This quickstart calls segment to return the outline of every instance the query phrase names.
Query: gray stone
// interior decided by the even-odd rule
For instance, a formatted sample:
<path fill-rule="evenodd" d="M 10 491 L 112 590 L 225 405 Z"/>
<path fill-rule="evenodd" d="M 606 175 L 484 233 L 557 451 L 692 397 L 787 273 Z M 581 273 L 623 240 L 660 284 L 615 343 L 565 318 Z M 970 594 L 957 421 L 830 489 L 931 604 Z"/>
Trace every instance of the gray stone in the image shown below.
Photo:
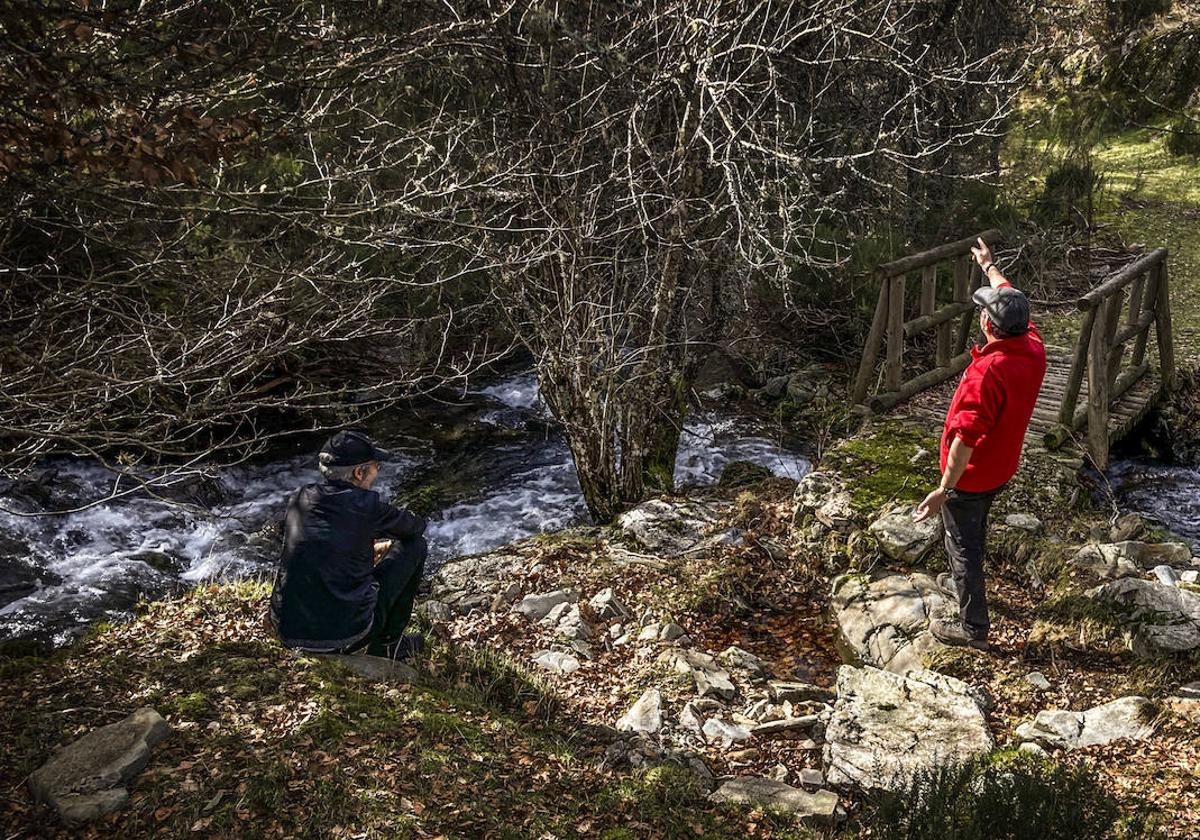
<path fill-rule="evenodd" d="M 731 670 L 742 674 L 752 681 L 758 681 L 765 680 L 769 675 L 765 666 L 757 656 L 736 646 L 731 646 L 717 656 L 717 660 Z"/>
<path fill-rule="evenodd" d="M 1164 653 L 1186 652 L 1200 647 L 1200 596 L 1188 587 L 1166 585 L 1160 581 L 1126 577 L 1100 586 L 1087 592 L 1088 597 L 1117 604 L 1130 609 L 1135 623 L 1127 634 L 1128 645 L 1136 655 L 1149 657 Z"/>
<path fill-rule="evenodd" d="M 777 702 L 789 701 L 794 703 L 798 702 L 813 701 L 827 702 L 835 699 L 835 692 L 829 689 L 803 682 L 789 681 L 772 681 L 768 683 L 769 696 Z"/>
<path fill-rule="evenodd" d="M 834 579 L 831 607 L 844 641 L 863 663 L 899 673 L 922 668 L 925 655 L 939 647 L 928 631 L 929 619 L 947 608 L 947 595 L 928 574 L 914 573 L 908 575 L 892 574 L 872 580 L 863 574 L 844 575 Z"/>
<path fill-rule="evenodd" d="M 961 760 L 994 747 L 977 694 L 959 680 L 932 671 L 915 669 L 904 676 L 871 667 L 841 666 L 838 675 L 838 698 L 826 727 L 824 757 L 827 781 L 833 785 L 854 784 L 866 789 L 894 788 L 908 782 L 916 773 Z"/>
<path fill-rule="evenodd" d="M 1102 577 L 1117 578 L 1138 574 L 1141 570 L 1148 570 L 1160 565 L 1186 568 L 1191 566 L 1191 548 L 1184 543 L 1148 543 L 1133 541 L 1118 542 L 1083 546 L 1077 553 L 1074 560 L 1076 564 Z"/>
<path fill-rule="evenodd" d="M 1042 527 L 1041 521 L 1034 515 L 1023 513 L 1014 513 L 1005 516 L 1005 524 L 1010 527 L 1026 531 L 1032 533 L 1036 533 L 1040 531 Z"/>
<path fill-rule="evenodd" d="M 578 599 L 578 595 L 570 589 L 560 589 L 548 593 L 534 594 L 527 595 L 513 607 L 512 611 L 520 614 L 532 621 L 541 621 L 557 606 L 564 603 L 575 603 Z"/>
<path fill-rule="evenodd" d="M 702 731 L 708 743 L 715 743 L 727 748 L 734 743 L 740 743 L 747 740 L 752 736 L 748 728 L 739 724 L 727 722 L 719 718 L 710 718 L 703 724 Z"/>
<path fill-rule="evenodd" d="M 825 527 L 842 532 L 848 532 L 854 529 L 858 518 L 853 509 L 851 498 L 840 478 L 833 474 L 815 471 L 805 475 L 798 484 L 794 496 L 795 509 L 793 521 L 794 527 L 803 527 L 812 516 Z"/>
<path fill-rule="evenodd" d="M 663 625 L 658 635 L 659 639 L 665 641 L 675 641 L 685 636 L 686 632 L 683 627 L 675 623 L 668 623 Z"/>
<path fill-rule="evenodd" d="M 1174 568 L 1165 564 L 1154 567 L 1151 571 L 1154 578 L 1165 585 L 1172 586 L 1176 586 L 1181 580 L 1180 573 Z"/>
<path fill-rule="evenodd" d="M 786 731 L 809 728 L 818 721 L 818 715 L 806 715 L 799 717 L 791 717 L 759 724 L 751 730 L 754 736 L 761 736 Z"/>
<path fill-rule="evenodd" d="M 804 787 L 819 788 L 825 784 L 824 774 L 819 769 L 813 768 L 802 768 L 799 774 L 799 781 Z"/>
<path fill-rule="evenodd" d="M 692 671 L 698 695 L 702 697 L 717 697 L 728 700 L 732 699 L 736 694 L 736 688 L 727 672 L 719 669 L 704 669 L 698 668 Z"/>
<path fill-rule="evenodd" d="M 421 607 L 421 612 L 432 622 L 446 622 L 451 620 L 454 614 L 454 610 L 449 605 L 437 600 L 426 600 Z"/>
<path fill-rule="evenodd" d="M 364 653 L 354 654 L 312 654 L 318 658 L 335 663 L 362 677 L 379 682 L 389 682 L 403 684 L 411 684 L 417 680 L 417 671 L 406 663 L 388 658 L 368 655 Z"/>
<path fill-rule="evenodd" d="M 637 641 L 654 641 L 658 639 L 663 627 L 660 623 L 653 623 L 647 625 L 640 630 L 637 637 Z"/>
<path fill-rule="evenodd" d="M 599 618 L 624 620 L 630 616 L 630 612 L 627 606 L 615 595 L 614 591 L 611 587 L 603 590 L 590 599 L 589 605 Z"/>
<path fill-rule="evenodd" d="M 171 733 L 171 727 L 154 709 L 144 707 L 118 722 L 96 729 L 58 751 L 44 764 L 30 775 L 28 782 L 34 798 L 53 807 L 66 822 L 79 822 L 100 816 L 123 806 L 129 798 L 124 786 L 149 763 L 151 749 Z"/>
<path fill-rule="evenodd" d="M 1018 748 L 1019 751 L 1029 753 L 1041 757 L 1047 757 L 1048 755 L 1047 751 L 1038 743 L 1030 741 L 1021 743 Z"/>
<path fill-rule="evenodd" d="M 1025 676 L 1026 681 L 1041 691 L 1047 691 L 1051 688 L 1051 684 L 1047 678 L 1040 672 L 1031 672 Z"/>
<path fill-rule="evenodd" d="M 701 733 L 703 729 L 704 717 L 694 702 L 688 702 L 682 709 L 679 716 L 679 725 L 683 728 L 697 733 Z"/>
<path fill-rule="evenodd" d="M 1050 748 L 1072 749 L 1106 743 L 1121 739 L 1144 740 L 1154 735 L 1157 710 L 1153 703 L 1144 697 L 1129 696 L 1080 712 L 1061 710 L 1046 710 L 1038 713 L 1034 720 L 1022 724 L 1015 729 L 1017 737 Z"/>
<path fill-rule="evenodd" d="M 646 734 L 655 734 L 662 728 L 661 694 L 658 689 L 652 688 L 644 692 L 629 710 L 617 721 L 616 728 L 620 731 L 631 731 Z"/>
<path fill-rule="evenodd" d="M 543 651 L 533 656 L 533 662 L 539 666 L 553 673 L 564 674 L 569 674 L 579 669 L 580 663 L 578 659 L 569 654 L 557 651 Z"/>
<path fill-rule="evenodd" d="M 1143 518 L 1135 512 L 1119 516 L 1110 530 L 1108 537 L 1111 542 L 1120 542 L 1138 539 L 1146 532 L 1146 524 Z"/>
<path fill-rule="evenodd" d="M 565 606 L 558 619 L 553 625 L 555 635 L 559 638 L 574 642 L 587 642 L 595 637 L 595 631 L 591 624 L 584 618 L 580 607 L 576 604 L 560 605 L 558 609 Z M 547 616 L 543 623 L 549 620 L 551 616 Z"/>
<path fill-rule="evenodd" d="M 713 508 L 695 501 L 651 499 L 624 513 L 617 520 L 619 526 L 649 551 L 666 556 L 678 556 L 697 546 L 718 521 L 718 512 Z"/>
<path fill-rule="evenodd" d="M 909 564 L 917 562 L 939 543 L 942 531 L 941 520 L 937 517 L 932 517 L 919 523 L 914 523 L 912 519 L 912 508 L 908 507 L 893 508 L 870 524 L 869 531 L 875 538 L 884 554 L 895 560 Z"/>
<path fill-rule="evenodd" d="M 821 790 L 811 793 L 772 779 L 757 777 L 738 777 L 725 782 L 710 796 L 711 801 L 754 804 L 791 813 L 801 820 L 827 825 L 835 822 L 838 805 L 838 795 L 826 790 Z"/>

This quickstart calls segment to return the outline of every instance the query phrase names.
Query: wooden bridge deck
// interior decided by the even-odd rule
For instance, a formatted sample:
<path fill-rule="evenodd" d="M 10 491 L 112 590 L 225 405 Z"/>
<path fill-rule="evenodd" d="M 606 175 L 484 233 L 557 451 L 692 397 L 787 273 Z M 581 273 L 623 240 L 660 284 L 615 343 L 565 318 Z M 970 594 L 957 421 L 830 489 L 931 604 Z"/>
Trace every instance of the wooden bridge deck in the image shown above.
<path fill-rule="evenodd" d="M 1166 249 L 1157 248 L 1133 261 L 1075 301 L 1081 319 L 1074 348 L 1047 347 L 1047 371 L 1026 438 L 1026 446 L 1058 447 L 1073 441 L 1087 449 L 1098 468 L 1107 467 L 1110 446 L 1128 434 L 1174 384 L 1174 359 Z M 971 361 L 969 347 L 978 328 L 971 293 L 985 281 L 969 252 L 977 237 L 970 237 L 884 264 L 875 269 L 880 289 L 874 316 L 851 393 L 851 403 L 867 413 L 884 413 L 903 403 L 908 414 L 938 425 L 942 422 L 952 384 Z M 932 368 L 912 375 L 913 365 L 904 363 L 905 345 L 917 335 L 933 332 L 937 352 L 924 361 Z M 905 294 L 910 280 L 920 280 L 920 293 L 916 300 Z M 1153 369 L 1147 356 L 1152 335 L 1157 349 L 1157 370 Z M 980 234 L 990 245 L 1001 238 L 999 230 Z M 952 281 L 949 295 L 939 292 L 945 280 Z M 875 372 L 881 351 L 885 351 L 882 367 Z M 936 399 L 925 393 L 936 388 Z"/>

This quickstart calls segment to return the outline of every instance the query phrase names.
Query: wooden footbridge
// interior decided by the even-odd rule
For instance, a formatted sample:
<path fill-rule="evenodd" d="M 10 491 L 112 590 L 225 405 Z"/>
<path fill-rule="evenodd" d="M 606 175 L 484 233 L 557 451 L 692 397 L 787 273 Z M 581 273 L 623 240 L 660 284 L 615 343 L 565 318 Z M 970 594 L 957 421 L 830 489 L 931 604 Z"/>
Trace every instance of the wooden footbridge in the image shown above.
<path fill-rule="evenodd" d="M 1155 249 L 1119 270 L 1075 302 L 1081 318 L 1073 347 L 1047 346 L 1047 371 L 1025 444 L 1057 448 L 1069 440 L 1084 438 L 1097 467 L 1107 467 L 1110 446 L 1129 432 L 1173 385 L 1175 371 L 1170 308 L 1166 248 Z M 878 266 L 880 293 L 852 392 L 852 404 L 869 413 L 884 413 L 914 396 L 961 373 L 971 361 L 970 348 L 979 329 L 971 294 L 984 280 L 970 252 L 976 235 Z M 931 364 L 905 364 L 905 342 L 930 331 L 934 333 Z M 1150 366 L 1146 349 L 1153 326 L 1158 358 L 1157 371 Z M 992 246 L 1001 240 L 1000 231 L 990 230 L 979 234 Z M 909 279 L 921 281 L 915 298 L 907 293 Z M 877 371 L 881 350 L 884 358 Z"/>

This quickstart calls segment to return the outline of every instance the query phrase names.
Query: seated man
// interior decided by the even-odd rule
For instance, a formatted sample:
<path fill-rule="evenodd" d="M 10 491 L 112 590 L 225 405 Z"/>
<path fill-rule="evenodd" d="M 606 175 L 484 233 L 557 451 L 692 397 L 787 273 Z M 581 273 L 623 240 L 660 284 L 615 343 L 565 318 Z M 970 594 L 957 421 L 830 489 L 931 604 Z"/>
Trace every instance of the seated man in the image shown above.
<path fill-rule="evenodd" d="M 342 431 L 331 436 L 319 455 L 319 468 L 325 481 L 300 488 L 289 501 L 284 524 L 284 545 L 271 596 L 270 614 L 273 625 L 285 646 L 315 652 L 351 652 L 365 647 L 369 655 L 408 658 L 421 650 L 421 635 L 401 635 L 410 620 L 427 553 L 424 518 L 385 503 L 371 487 L 378 475 L 379 463 L 391 457 L 360 431 Z M 393 541 L 375 541 L 380 537 L 392 537 Z"/>

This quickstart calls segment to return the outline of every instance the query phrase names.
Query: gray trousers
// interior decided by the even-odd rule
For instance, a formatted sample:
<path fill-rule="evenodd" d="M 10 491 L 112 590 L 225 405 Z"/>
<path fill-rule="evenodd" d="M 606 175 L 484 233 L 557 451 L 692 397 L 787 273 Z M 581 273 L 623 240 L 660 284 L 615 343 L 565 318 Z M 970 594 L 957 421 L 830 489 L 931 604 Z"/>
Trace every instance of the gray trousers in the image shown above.
<path fill-rule="evenodd" d="M 988 516 L 994 499 L 1005 487 L 1001 486 L 995 490 L 983 492 L 954 491 L 941 510 L 946 550 L 959 604 L 959 618 L 975 639 L 986 640 L 990 624 L 985 589 L 985 578 L 983 564 Z"/>

